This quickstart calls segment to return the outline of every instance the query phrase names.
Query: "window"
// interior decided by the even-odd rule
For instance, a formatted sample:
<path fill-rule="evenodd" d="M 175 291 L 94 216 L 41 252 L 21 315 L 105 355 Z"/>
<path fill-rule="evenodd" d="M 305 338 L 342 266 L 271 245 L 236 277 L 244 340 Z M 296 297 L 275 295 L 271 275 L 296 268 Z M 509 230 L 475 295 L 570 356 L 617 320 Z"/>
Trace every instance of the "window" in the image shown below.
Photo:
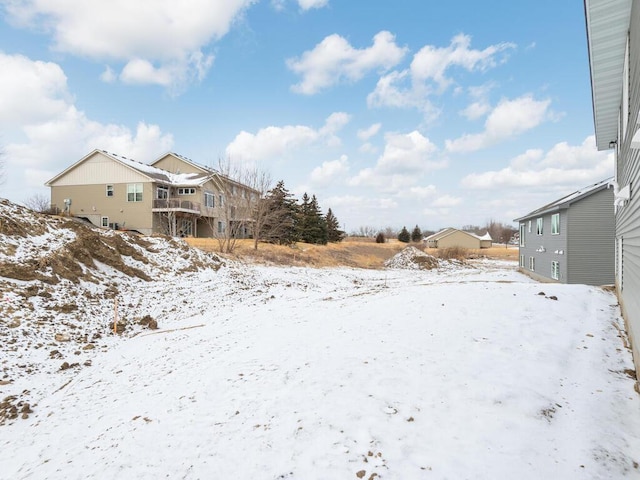
<path fill-rule="evenodd" d="M 142 202 L 143 184 L 139 183 L 133 184 L 127 184 L 127 202 Z"/>
<path fill-rule="evenodd" d="M 104 216 L 102 217 L 101 218 L 101 226 L 104 227 L 109 227 L 109 217 Z"/>
<path fill-rule="evenodd" d="M 551 234 L 554 235 L 558 235 L 560 232 L 560 215 L 561 214 L 557 213 L 551 216 Z"/>
<path fill-rule="evenodd" d="M 224 225 L 222 221 L 218 221 L 218 233 L 224 233 L 225 229 L 224 230 Z"/>
<path fill-rule="evenodd" d="M 525 257 L 524 255 L 520 255 L 519 260 L 519 266 L 524 268 L 525 264 Z"/>
<path fill-rule="evenodd" d="M 532 231 L 532 222 L 530 219 L 528 222 L 528 232 L 531 233 Z"/>
<path fill-rule="evenodd" d="M 204 203 L 206 207 L 211 207 L 211 208 L 215 207 L 215 196 L 213 193 L 209 192 L 204 192 Z"/>
<path fill-rule="evenodd" d="M 223 205 L 223 198 L 224 198 L 222 194 L 220 194 L 219 197 L 219 206 L 222 207 Z"/>
<path fill-rule="evenodd" d="M 560 279 L 559 278 L 559 262 L 557 261 L 552 261 L 551 270 L 551 277 L 556 280 Z"/>
<path fill-rule="evenodd" d="M 114 195 L 114 189 L 113 185 L 106 185 L 106 196 L 109 197 L 113 197 Z"/>
<path fill-rule="evenodd" d="M 178 195 L 191 195 L 195 194 L 195 188 L 178 188 Z"/>
<path fill-rule="evenodd" d="M 157 187 L 157 199 L 167 199 L 169 195 L 169 190 L 168 186 L 161 185 Z"/>
<path fill-rule="evenodd" d="M 536 223 L 536 234 L 539 235 L 543 235 L 543 218 L 537 218 Z"/>
<path fill-rule="evenodd" d="M 535 271 L 535 257 L 529 257 L 529 270 L 534 271 Z"/>
<path fill-rule="evenodd" d="M 519 239 L 519 245 L 520 247 L 524 247 L 525 245 L 525 224 L 521 224 L 520 226 Z"/>

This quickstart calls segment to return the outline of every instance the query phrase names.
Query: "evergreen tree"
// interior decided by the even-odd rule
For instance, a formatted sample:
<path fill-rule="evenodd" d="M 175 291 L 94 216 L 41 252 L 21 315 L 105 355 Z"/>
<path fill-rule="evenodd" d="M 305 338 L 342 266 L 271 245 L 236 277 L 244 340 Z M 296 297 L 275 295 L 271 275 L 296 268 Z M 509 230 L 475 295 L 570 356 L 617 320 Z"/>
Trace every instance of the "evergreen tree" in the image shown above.
<path fill-rule="evenodd" d="M 376 237 L 375 240 L 376 243 L 385 243 L 386 241 L 385 236 L 383 232 L 379 232 Z"/>
<path fill-rule="evenodd" d="M 417 224 L 411 233 L 411 241 L 414 242 L 420 242 L 422 239 L 422 232 L 418 225 Z"/>
<path fill-rule="evenodd" d="M 398 237 L 398 241 L 405 243 L 409 243 L 411 238 L 409 231 L 406 228 L 406 226 L 403 226 L 402 230 L 399 232 Z"/>
<path fill-rule="evenodd" d="M 344 231 L 340 230 L 339 223 L 337 219 L 330 208 L 329 208 L 325 217 L 325 221 L 327 230 L 327 242 L 338 242 L 342 241 L 345 235 Z"/>
<path fill-rule="evenodd" d="M 302 202 L 299 207 L 298 226 L 298 236 L 300 240 L 307 243 L 320 244 L 327 244 L 327 228 L 325 219 L 320 209 L 315 194 L 310 199 L 306 191 L 302 198 Z"/>
<path fill-rule="evenodd" d="M 285 187 L 282 179 L 275 187 L 268 192 L 264 199 L 267 204 L 266 208 L 267 214 L 260 233 L 261 240 L 282 245 L 289 245 L 297 241 L 297 227 L 298 207 L 296 202 L 292 195 Z"/>

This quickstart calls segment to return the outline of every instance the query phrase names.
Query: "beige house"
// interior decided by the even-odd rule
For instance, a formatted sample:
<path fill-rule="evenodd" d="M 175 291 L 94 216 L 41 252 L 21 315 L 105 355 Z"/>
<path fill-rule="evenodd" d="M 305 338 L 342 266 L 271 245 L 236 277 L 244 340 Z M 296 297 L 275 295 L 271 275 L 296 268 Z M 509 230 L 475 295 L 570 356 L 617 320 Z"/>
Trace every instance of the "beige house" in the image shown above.
<path fill-rule="evenodd" d="M 214 237 L 232 232 L 236 237 L 250 236 L 249 219 L 252 204 L 257 198 L 257 192 L 246 186 L 234 181 L 214 170 L 197 164 L 186 158 L 174 153 L 167 153 L 148 165 L 125 157 L 101 150 L 94 150 L 46 183 L 51 189 L 51 208 L 65 215 L 83 218 L 100 227 L 125 230 L 133 230 L 145 234 L 160 233 L 176 236 Z"/>
<path fill-rule="evenodd" d="M 456 247 L 470 249 L 490 248 L 492 245 L 492 239 L 488 233 L 481 237 L 474 234 L 453 228 L 447 228 L 423 239 L 423 243 L 429 248 L 451 248 Z"/>

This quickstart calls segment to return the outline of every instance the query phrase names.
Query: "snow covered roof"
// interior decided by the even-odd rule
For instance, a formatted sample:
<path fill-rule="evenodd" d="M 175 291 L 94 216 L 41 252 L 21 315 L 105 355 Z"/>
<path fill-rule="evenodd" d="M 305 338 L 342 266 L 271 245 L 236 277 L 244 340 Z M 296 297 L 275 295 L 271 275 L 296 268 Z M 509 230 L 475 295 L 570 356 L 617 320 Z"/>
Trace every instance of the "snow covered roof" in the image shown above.
<path fill-rule="evenodd" d="M 535 210 L 522 217 L 513 220 L 517 222 L 527 219 L 531 217 L 543 215 L 549 212 L 569 208 L 571 204 L 576 202 L 586 197 L 604 189 L 609 188 L 612 177 L 611 177 L 576 191 L 557 200 Z"/>
<path fill-rule="evenodd" d="M 191 173 L 175 174 L 148 164 L 140 162 L 118 154 L 104 150 L 96 149 L 91 152 L 45 183 L 48 187 L 59 178 L 63 176 L 68 172 L 91 157 L 96 153 L 99 153 L 110 158 L 115 161 L 144 175 L 153 181 L 176 186 L 196 186 L 204 184 L 215 172 L 212 170 L 205 170 L 201 173 Z"/>
<path fill-rule="evenodd" d="M 466 231 L 457 229 L 452 227 L 450 227 L 441 230 L 429 236 L 424 238 L 423 241 L 437 240 L 452 234 L 456 232 L 460 232 L 481 240 L 489 240 L 493 241 L 493 240 L 487 231 L 482 237 L 471 232 Z"/>

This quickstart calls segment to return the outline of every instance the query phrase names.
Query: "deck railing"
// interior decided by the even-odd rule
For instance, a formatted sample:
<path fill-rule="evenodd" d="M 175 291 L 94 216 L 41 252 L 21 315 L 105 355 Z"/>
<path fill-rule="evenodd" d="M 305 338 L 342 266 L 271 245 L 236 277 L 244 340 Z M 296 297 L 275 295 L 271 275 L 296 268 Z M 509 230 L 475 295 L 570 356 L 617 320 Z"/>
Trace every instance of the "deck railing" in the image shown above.
<path fill-rule="evenodd" d="M 195 212 L 201 213 L 201 204 L 197 202 L 189 201 L 191 200 L 173 199 L 155 199 L 153 202 L 153 210 L 177 210 Z"/>

